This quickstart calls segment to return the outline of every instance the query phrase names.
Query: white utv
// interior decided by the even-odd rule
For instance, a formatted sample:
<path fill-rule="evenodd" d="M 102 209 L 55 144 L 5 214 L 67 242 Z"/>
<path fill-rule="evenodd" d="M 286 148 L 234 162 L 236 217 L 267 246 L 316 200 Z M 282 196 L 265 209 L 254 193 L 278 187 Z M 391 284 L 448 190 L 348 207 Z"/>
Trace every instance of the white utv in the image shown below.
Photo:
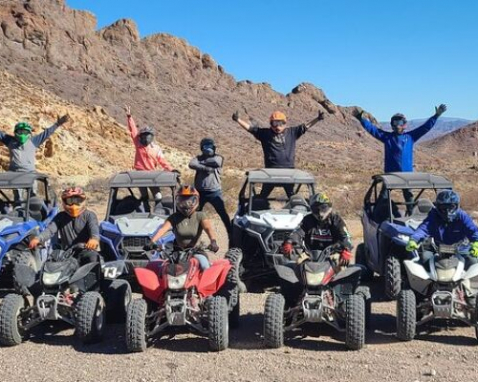
<path fill-rule="evenodd" d="M 246 173 L 246 179 L 239 193 L 238 208 L 232 222 L 232 247 L 239 247 L 243 252 L 243 259 L 241 273 L 241 279 L 250 285 L 251 280 L 271 275 L 275 277 L 274 256 L 282 256 L 279 251 L 281 244 L 300 224 L 305 215 L 310 212 L 308 201 L 315 192 L 314 186 L 315 182 L 314 176 L 302 170 L 290 169 L 258 169 Z M 269 187 L 274 186 L 275 188 L 269 196 L 264 198 L 259 194 L 263 186 Z"/>

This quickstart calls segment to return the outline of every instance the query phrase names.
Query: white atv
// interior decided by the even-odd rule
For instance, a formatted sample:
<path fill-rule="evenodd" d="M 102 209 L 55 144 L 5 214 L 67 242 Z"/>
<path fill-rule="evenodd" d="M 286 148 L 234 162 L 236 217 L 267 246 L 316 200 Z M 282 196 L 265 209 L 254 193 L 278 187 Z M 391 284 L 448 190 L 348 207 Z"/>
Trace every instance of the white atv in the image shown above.
<path fill-rule="evenodd" d="M 315 178 L 307 172 L 293 169 L 259 169 L 246 173 L 247 177 L 239 195 L 238 209 L 232 221 L 232 247 L 241 248 L 244 256 L 242 266 L 241 278 L 245 281 L 268 275 L 275 275 L 273 257 L 278 254 L 281 244 L 294 230 L 298 228 L 302 220 L 310 211 L 308 203 L 309 198 L 315 193 L 314 188 Z M 266 199 L 260 196 L 260 186 L 275 186 L 273 192 Z M 290 197 L 286 195 L 285 189 L 289 190 Z"/>
<path fill-rule="evenodd" d="M 424 249 L 421 254 L 421 260 L 416 250 L 414 260 L 405 260 L 404 265 L 408 278 L 407 283 L 409 287 L 402 290 L 398 296 L 397 303 L 397 336 L 400 340 L 409 341 L 415 337 L 417 327 L 435 319 L 449 319 L 458 320 L 474 327 L 478 338 L 478 308 L 477 304 L 478 286 L 478 264 L 474 264 L 465 269 L 466 258 L 470 247 L 461 245 L 441 245 L 437 248 L 433 244 L 429 250 Z"/>

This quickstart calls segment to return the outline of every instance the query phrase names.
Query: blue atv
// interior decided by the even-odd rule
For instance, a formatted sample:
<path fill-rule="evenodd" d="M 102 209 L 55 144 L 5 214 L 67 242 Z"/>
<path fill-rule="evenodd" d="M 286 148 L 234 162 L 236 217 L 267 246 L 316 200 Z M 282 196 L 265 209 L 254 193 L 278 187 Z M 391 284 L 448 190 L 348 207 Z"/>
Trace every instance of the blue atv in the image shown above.
<path fill-rule="evenodd" d="M 118 173 L 110 180 L 110 192 L 105 220 L 100 223 L 100 233 L 101 251 L 106 261 L 124 260 L 126 267 L 123 276 L 131 281 L 134 277 L 134 267 L 145 267 L 149 261 L 157 259 L 159 252 L 153 251 L 145 251 L 144 246 L 150 243 L 150 239 L 164 223 L 168 216 L 176 211 L 176 202 L 175 197 L 177 188 L 179 184 L 179 174 L 175 172 L 155 171 L 131 171 Z M 160 240 L 161 245 L 174 240 L 174 234 L 171 232 Z"/>
<path fill-rule="evenodd" d="M 361 278 L 371 280 L 375 273 L 383 277 L 385 296 L 390 299 L 396 299 L 402 288 L 403 261 L 411 256 L 405 249 L 411 235 L 427 216 L 429 211 L 435 207 L 431 201 L 435 199 L 437 193 L 443 189 L 452 189 L 453 185 L 449 180 L 441 176 L 424 173 L 406 172 L 408 173 L 390 173 L 373 176 L 371 185 L 365 196 L 362 217 L 364 243 L 358 245 L 356 252 L 356 263 L 364 266 Z"/>
<path fill-rule="evenodd" d="M 28 243 L 31 236 L 42 232 L 58 212 L 56 197 L 49 187 L 48 176 L 39 173 L 13 172 L 0 173 L 0 282 L 3 287 L 12 287 L 12 283 L 16 287 L 13 270 L 16 264 L 28 265 L 37 273 L 50 248 L 49 243 L 41 252 L 37 250 L 31 251 L 28 247 Z"/>

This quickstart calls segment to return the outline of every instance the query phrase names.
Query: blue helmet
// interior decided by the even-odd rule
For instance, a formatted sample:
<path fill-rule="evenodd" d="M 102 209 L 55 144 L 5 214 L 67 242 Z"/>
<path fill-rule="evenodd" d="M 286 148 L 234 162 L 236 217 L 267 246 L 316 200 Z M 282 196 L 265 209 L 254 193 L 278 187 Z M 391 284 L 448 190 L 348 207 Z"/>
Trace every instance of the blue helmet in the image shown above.
<path fill-rule="evenodd" d="M 457 214 L 460 204 L 460 198 L 458 194 L 452 190 L 444 190 L 439 192 L 436 199 L 435 206 L 440 217 L 447 222 L 453 221 Z"/>

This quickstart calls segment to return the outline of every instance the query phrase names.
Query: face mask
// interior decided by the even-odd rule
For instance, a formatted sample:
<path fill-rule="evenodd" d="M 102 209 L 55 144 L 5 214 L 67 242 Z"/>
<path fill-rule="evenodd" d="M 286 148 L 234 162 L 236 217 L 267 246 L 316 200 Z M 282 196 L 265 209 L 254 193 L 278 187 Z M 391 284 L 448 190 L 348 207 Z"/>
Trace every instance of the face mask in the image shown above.
<path fill-rule="evenodd" d="M 152 134 L 148 133 L 144 134 L 140 134 L 139 139 L 139 141 L 142 146 L 147 146 L 152 143 L 154 138 Z"/>
<path fill-rule="evenodd" d="M 206 145 L 202 147 L 202 153 L 206 156 L 214 156 L 215 152 L 214 147 L 210 145 Z"/>
<path fill-rule="evenodd" d="M 30 134 L 15 134 L 15 136 L 18 142 L 22 145 L 27 142 L 30 136 Z"/>

